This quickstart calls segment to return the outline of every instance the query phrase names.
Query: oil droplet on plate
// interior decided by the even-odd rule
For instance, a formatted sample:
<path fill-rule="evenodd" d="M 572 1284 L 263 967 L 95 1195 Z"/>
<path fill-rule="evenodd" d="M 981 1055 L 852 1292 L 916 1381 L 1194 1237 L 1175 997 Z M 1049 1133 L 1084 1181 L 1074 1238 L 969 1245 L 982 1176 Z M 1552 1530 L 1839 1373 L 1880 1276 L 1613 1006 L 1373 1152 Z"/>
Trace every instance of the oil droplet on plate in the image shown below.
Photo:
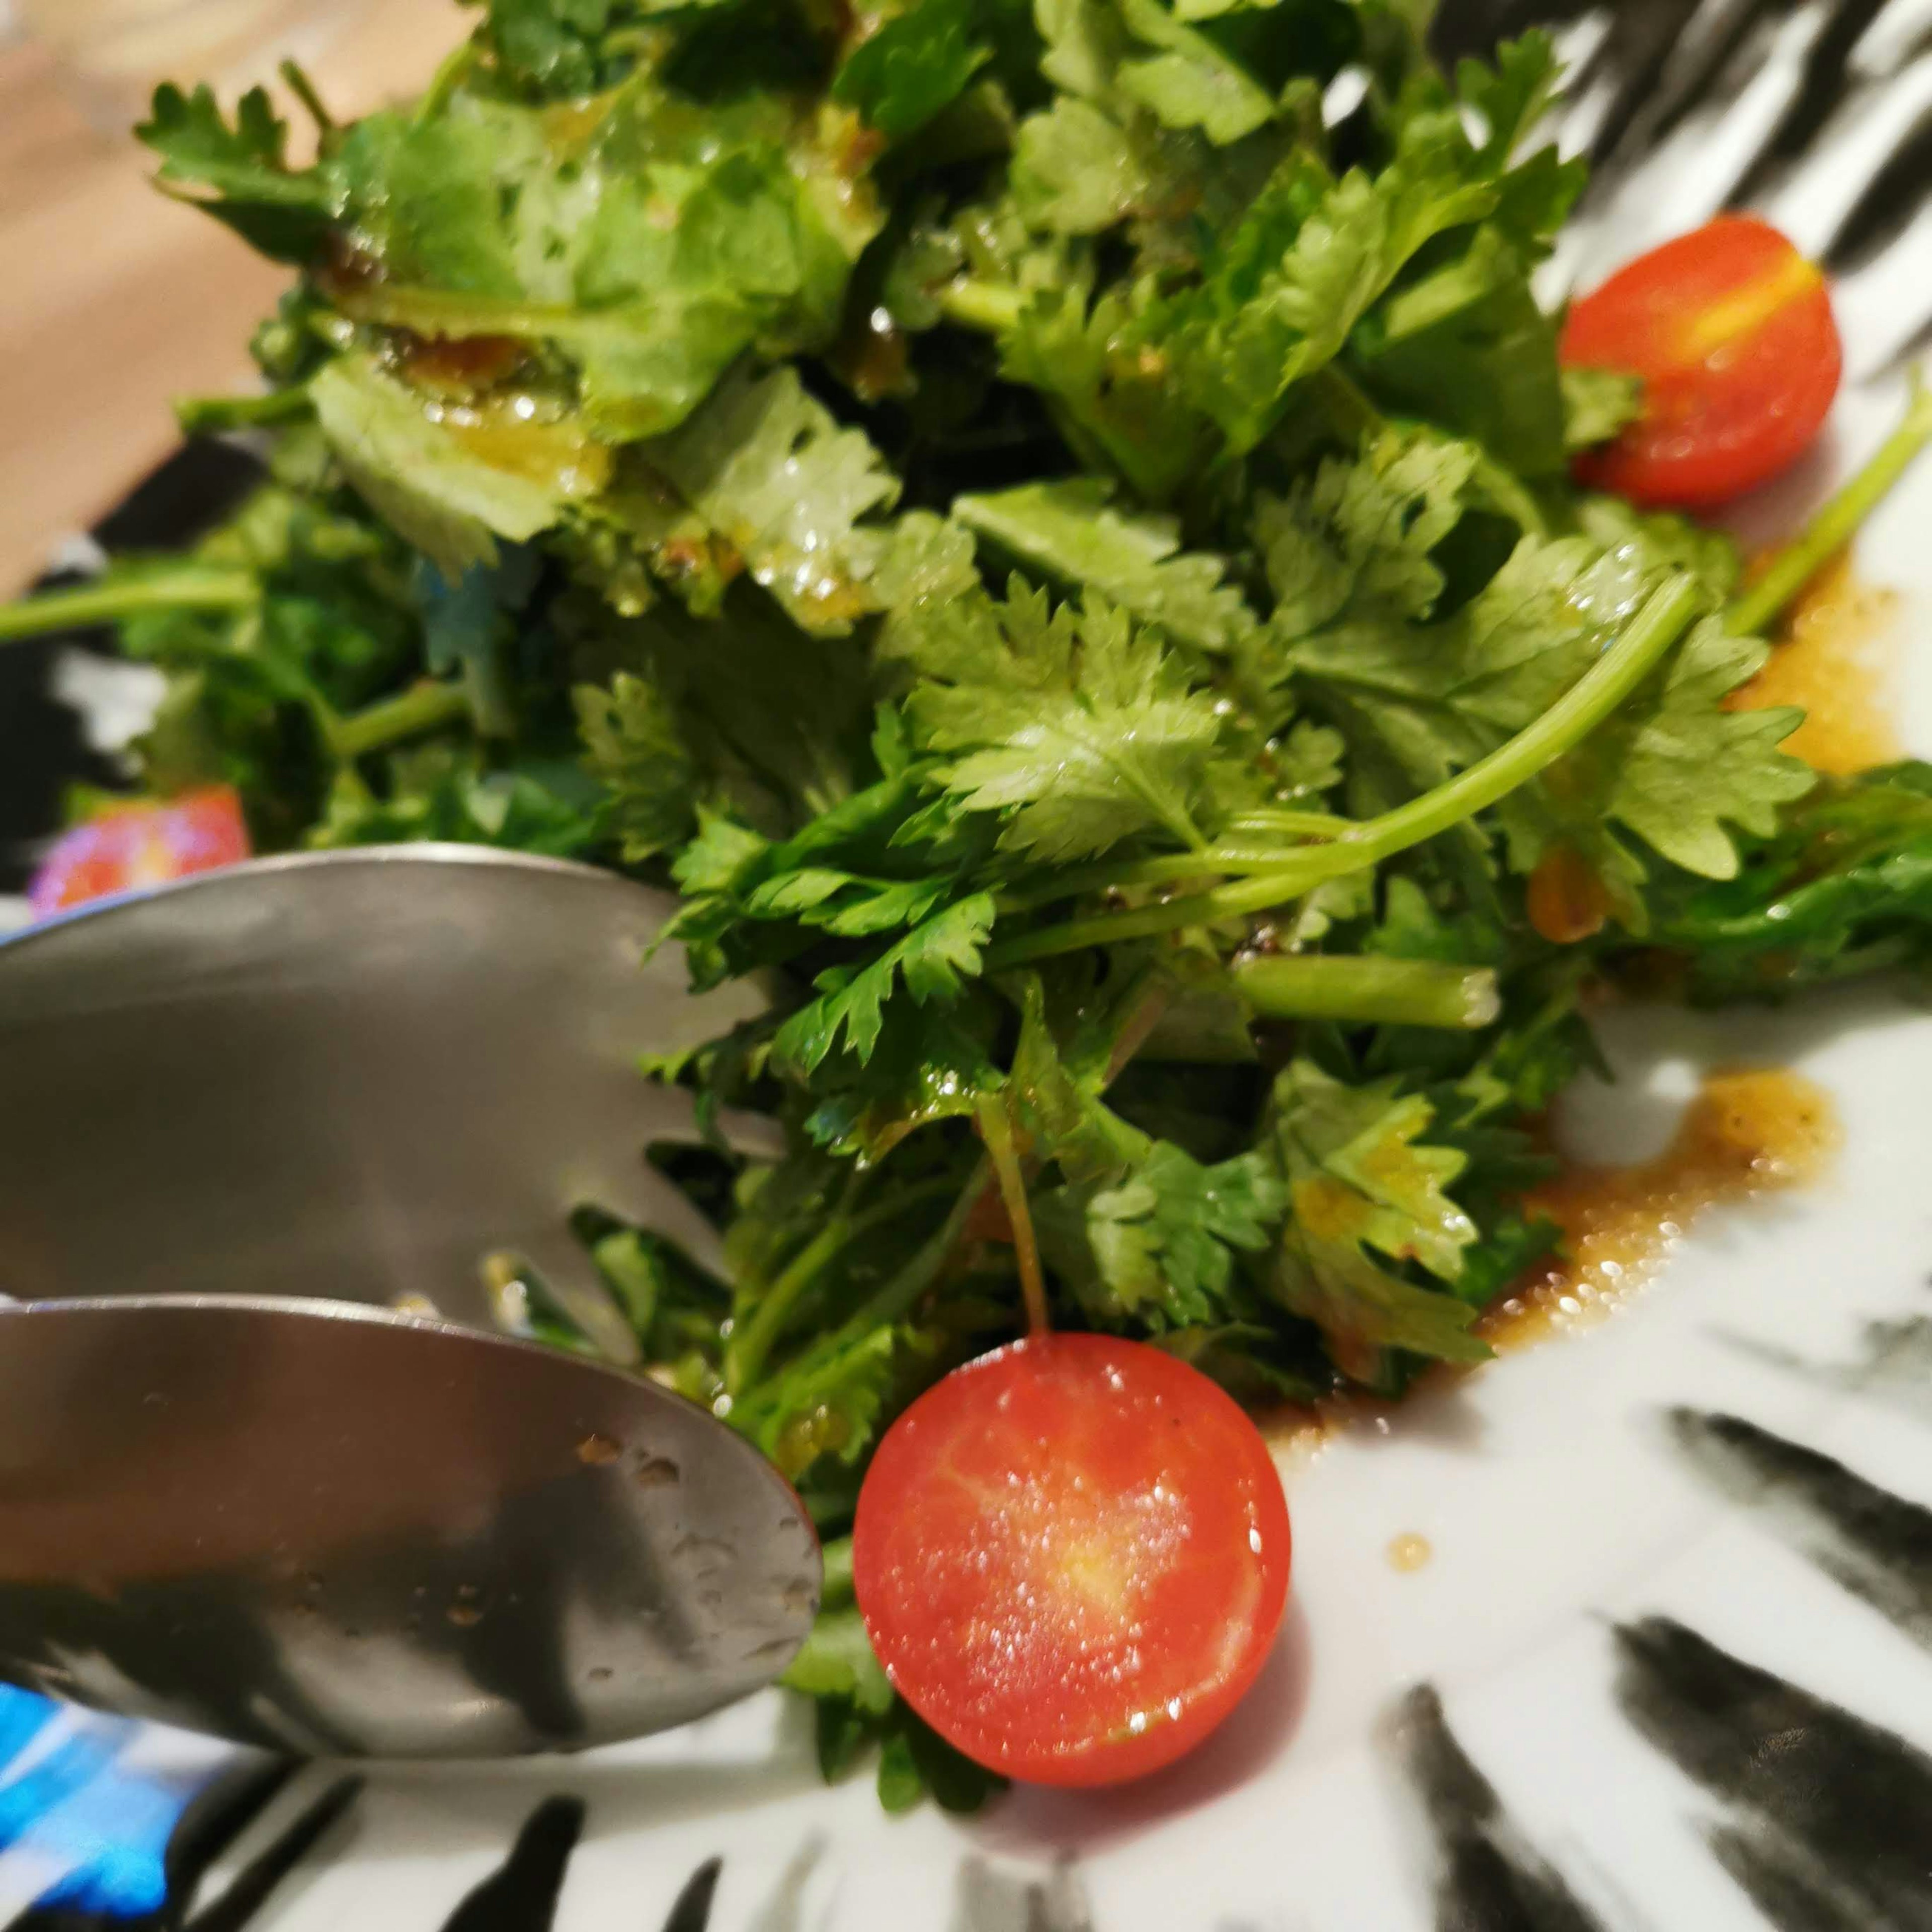
<path fill-rule="evenodd" d="M 473 1628 L 482 1621 L 484 1612 L 482 1605 L 469 1602 L 458 1602 L 449 1606 L 445 1612 L 446 1620 L 451 1625 L 460 1628 Z"/>
<path fill-rule="evenodd" d="M 1433 1557 L 1432 1546 L 1426 1538 L 1415 1532 L 1400 1534 L 1390 1540 L 1385 1552 L 1390 1568 L 1402 1574 L 1412 1574 L 1424 1568 Z"/>
<path fill-rule="evenodd" d="M 594 1432 L 586 1436 L 578 1444 L 576 1451 L 578 1460 L 586 1466 L 604 1466 L 615 1462 L 622 1454 L 622 1447 L 616 1440 L 601 1432 Z"/>
<path fill-rule="evenodd" d="M 648 1454 L 638 1464 L 634 1477 L 638 1486 L 648 1490 L 673 1486 L 679 1482 L 681 1473 L 678 1464 L 668 1457 Z"/>

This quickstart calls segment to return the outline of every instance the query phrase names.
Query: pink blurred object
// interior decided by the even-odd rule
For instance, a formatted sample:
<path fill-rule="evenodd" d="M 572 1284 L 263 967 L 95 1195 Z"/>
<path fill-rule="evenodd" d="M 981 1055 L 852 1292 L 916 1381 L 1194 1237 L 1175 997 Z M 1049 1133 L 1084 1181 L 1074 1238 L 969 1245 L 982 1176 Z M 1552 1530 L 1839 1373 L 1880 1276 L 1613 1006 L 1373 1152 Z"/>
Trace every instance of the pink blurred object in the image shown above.
<path fill-rule="evenodd" d="M 238 796 L 227 786 L 214 786 L 185 794 L 175 800 L 113 809 L 76 826 L 59 838 L 34 876 L 27 894 L 33 916 L 39 919 L 110 895 L 135 890 L 238 862 L 252 856 Z"/>

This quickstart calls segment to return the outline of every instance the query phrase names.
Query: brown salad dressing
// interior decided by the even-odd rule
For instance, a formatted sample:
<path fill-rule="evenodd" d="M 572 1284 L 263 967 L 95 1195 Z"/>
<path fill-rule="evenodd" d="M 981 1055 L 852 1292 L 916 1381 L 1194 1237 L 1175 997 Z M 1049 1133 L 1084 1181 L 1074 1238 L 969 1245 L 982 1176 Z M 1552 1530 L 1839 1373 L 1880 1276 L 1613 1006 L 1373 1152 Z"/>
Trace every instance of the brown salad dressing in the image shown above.
<path fill-rule="evenodd" d="M 1499 1353 L 1510 1353 L 1548 1338 L 1594 1327 L 1652 1278 L 1675 1246 L 1705 1210 L 1763 1192 L 1807 1186 L 1826 1171 L 1840 1142 L 1838 1120 L 1829 1096 L 1809 1079 L 1785 1069 L 1742 1070 L 1712 1073 L 1688 1106 L 1670 1145 L 1655 1159 L 1627 1167 L 1572 1166 L 1530 1194 L 1524 1211 L 1551 1219 L 1563 1231 L 1562 1253 L 1545 1263 L 1484 1316 L 1478 1330 Z"/>
<path fill-rule="evenodd" d="M 1783 747 L 1824 773 L 1847 774 L 1892 761 L 1902 754 L 1895 728 L 1893 661 L 1898 633 L 1898 598 L 1894 592 L 1860 584 L 1843 552 L 1813 578 L 1787 615 L 1766 667 L 1727 700 L 1732 710 L 1790 706 L 1802 709 L 1807 716 Z"/>

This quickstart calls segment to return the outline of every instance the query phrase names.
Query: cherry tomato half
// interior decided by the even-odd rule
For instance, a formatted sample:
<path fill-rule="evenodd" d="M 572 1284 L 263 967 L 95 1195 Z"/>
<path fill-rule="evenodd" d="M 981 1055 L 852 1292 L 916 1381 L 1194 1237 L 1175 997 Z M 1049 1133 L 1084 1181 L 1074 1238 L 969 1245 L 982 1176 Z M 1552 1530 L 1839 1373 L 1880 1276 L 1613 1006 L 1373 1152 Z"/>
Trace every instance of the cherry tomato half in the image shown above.
<path fill-rule="evenodd" d="M 1644 414 L 1611 443 L 1577 460 L 1579 480 L 1652 506 L 1700 508 L 1718 506 L 1781 473 L 1808 448 L 1824 421 L 1840 382 L 1842 352 L 1824 274 L 1775 229 L 1751 215 L 1725 215 L 1637 259 L 1570 308 L 1562 340 L 1561 357 L 1566 366 L 1607 368 L 1639 375 L 1645 382 Z"/>
<path fill-rule="evenodd" d="M 1291 1530 L 1280 1482 L 1261 1434 L 1234 1400 L 1196 1370 L 1152 1346 L 1077 1334 L 1034 1337 L 994 1352 L 951 1374 L 914 1404 L 884 1436 L 861 1490 L 853 1538 L 855 1592 L 873 1646 L 896 1688 L 936 1730 L 976 1761 L 1022 1780 L 1066 1786 L 1110 1784 L 1158 1768 L 1195 1746 L 1227 1716 L 1255 1679 L 1276 1636 L 1288 1584 Z"/>
<path fill-rule="evenodd" d="M 189 792 L 168 802 L 138 805 L 111 810 L 74 826 L 56 842 L 28 889 L 30 906 L 36 917 L 71 908 L 97 898 L 164 883 L 185 875 L 236 862 L 251 856 L 249 838 L 238 796 L 230 787 L 215 786 Z"/>

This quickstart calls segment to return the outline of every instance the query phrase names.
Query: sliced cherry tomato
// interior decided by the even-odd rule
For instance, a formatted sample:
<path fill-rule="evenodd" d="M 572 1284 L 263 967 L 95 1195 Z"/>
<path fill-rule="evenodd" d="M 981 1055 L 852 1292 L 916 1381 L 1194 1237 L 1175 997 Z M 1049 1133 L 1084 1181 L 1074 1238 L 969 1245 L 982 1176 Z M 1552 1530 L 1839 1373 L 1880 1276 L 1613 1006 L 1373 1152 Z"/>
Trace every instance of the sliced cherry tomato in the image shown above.
<path fill-rule="evenodd" d="M 1611 443 L 1578 459 L 1579 479 L 1649 506 L 1701 509 L 1720 505 L 1781 473 L 1808 447 L 1824 421 L 1840 382 L 1842 350 L 1824 274 L 1776 230 L 1754 216 L 1725 215 L 1637 259 L 1570 309 L 1560 350 L 1566 366 L 1613 368 L 1641 376 L 1645 384 L 1644 414 Z"/>
<path fill-rule="evenodd" d="M 974 1760 L 1020 1780 L 1066 1786 L 1109 1784 L 1154 1770 L 1194 1747 L 1228 1715 L 1256 1678 L 1276 1636 L 1289 1579 L 1290 1526 L 1280 1480 L 1260 1432 L 1232 1399 L 1201 1373 L 1159 1348 L 1107 1336 L 1054 1334 L 1017 1342 L 956 1370 L 916 1401 L 884 1437 L 860 1494 L 853 1538 L 855 1592 L 872 1645 L 896 1688 L 935 1730 Z"/>
<path fill-rule="evenodd" d="M 250 842 L 238 798 L 232 788 L 216 786 L 189 792 L 172 801 L 112 809 L 76 826 L 62 836 L 46 856 L 28 887 L 29 903 L 36 917 L 73 908 L 100 897 L 155 885 L 188 874 L 236 862 L 250 856 Z"/>

